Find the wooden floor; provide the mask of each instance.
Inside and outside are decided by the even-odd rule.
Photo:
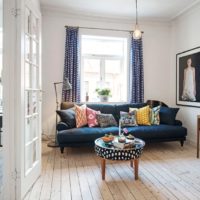
[[[25,200],[61,200],[71,200],[69,199],[77,200],[81,199],[88,200],[96,200],[105,199],[110,200],[114,199],[119,200],[151,200],[155,199],[162,200],[168,199],[177,200],[195,200],[200,199],[200,159],[196,159],[195,148],[189,144],[185,144],[182,148],[178,142],[174,142],[170,143],[164,143],[147,145],[145,148],[140,161],[139,170],[139,180],[135,181],[133,171],[128,162],[114,161],[108,161],[106,168],[106,181],[101,181],[100,160],[95,154],[93,148],[65,148],[64,154],[60,153],[59,149],[48,148],[44,142],[42,158],[43,163],[42,168],[42,174],[25,198]]]

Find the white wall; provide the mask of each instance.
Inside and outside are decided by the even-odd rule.
[[[42,33],[43,43],[43,53],[42,57],[43,61],[43,88],[44,92],[43,101],[43,113],[42,117],[43,127],[43,133],[48,134],[54,134],[55,128],[55,97],[53,85],[53,82],[60,81],[62,80],[63,73],[64,59],[65,31],[64,25],[79,26],[106,28],[111,28],[123,30],[132,30],[134,26],[132,22],[116,20],[109,20],[90,18],[84,18],[79,16],[67,15],[62,12],[57,12],[50,10],[42,9],[43,21]],[[168,23],[148,22],[142,22],[141,26],[144,32],[144,61],[145,99],[157,99],[169,103],[170,101],[169,85],[170,47],[170,28]]]
[[[172,25],[171,46],[171,55],[170,78],[170,103],[174,105],[176,104],[176,54],[196,47],[200,46],[200,20],[199,22],[200,16],[200,4],[198,4],[187,12],[181,16],[177,19],[173,21]],[[182,120],[184,126],[188,128],[188,138],[186,139],[196,142],[196,139],[197,115],[200,114],[200,108],[188,107],[180,106],[180,110],[177,117]]]

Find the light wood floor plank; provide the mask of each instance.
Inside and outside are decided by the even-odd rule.
[[[65,153],[60,155],[62,157],[61,162],[61,200],[70,200],[72,199],[71,190],[71,185],[69,169],[69,163],[68,154],[69,154],[67,150],[68,149],[65,149]]]
[[[52,149],[48,152],[50,152],[50,158],[48,159],[44,181],[40,197],[40,200],[50,200],[51,193],[52,187],[53,171],[54,173],[55,160],[56,150],[54,149]]]
[[[61,198],[61,172],[62,174],[61,167],[61,158],[60,153],[57,148],[56,150],[55,161],[55,162],[53,174],[52,181],[52,186],[50,199],[53,200],[60,200]]]
[[[82,196],[80,186],[77,170],[75,162],[75,154],[71,153],[68,154],[69,164],[69,171],[70,175],[71,189],[72,200],[82,200]],[[74,151],[69,151],[72,152]]]
[[[99,164],[95,162],[95,161],[92,157],[94,153],[90,154],[92,153],[88,154],[88,164],[89,164],[92,171],[95,179],[96,179],[96,183],[97,183],[102,195],[103,199],[108,200],[113,200],[114,198],[107,183],[101,179],[101,175],[100,162]]]
[[[101,194],[101,192],[95,179],[91,169],[90,170],[90,166],[88,164],[88,160],[86,156],[85,158],[85,152],[81,152],[81,154],[79,154],[80,165],[81,163],[83,170],[82,174],[83,173],[84,173],[85,179],[87,182],[87,184],[89,188],[92,198],[92,199],[97,200],[95,199],[99,200],[102,200],[103,198]],[[89,159],[90,161],[90,158]]]

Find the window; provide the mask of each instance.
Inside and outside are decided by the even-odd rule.
[[[127,90],[128,80],[127,75],[128,71],[127,62],[127,38],[109,37],[96,36],[82,35],[81,38],[81,101],[85,103],[87,95],[89,98],[89,102],[98,102],[100,101],[96,92],[97,88],[101,89],[105,88],[109,88],[111,91],[111,97],[109,97],[109,102],[127,102]]]

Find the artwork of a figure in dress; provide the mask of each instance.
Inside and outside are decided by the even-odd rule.
[[[192,66],[192,60],[193,59],[189,58],[187,60],[187,66],[184,70],[183,88],[183,90],[182,97],[181,97],[183,101],[196,101],[196,88],[195,71],[195,67]]]

